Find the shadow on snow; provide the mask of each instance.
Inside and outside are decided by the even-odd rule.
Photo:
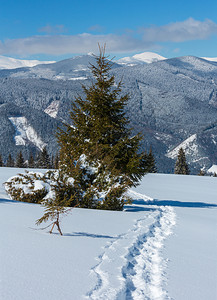
[[[145,207],[144,208],[139,206],[132,206],[132,208],[134,208],[138,210],[148,210],[151,208],[148,208],[153,205],[158,206],[170,206],[177,207],[202,208],[217,208],[217,204],[208,203],[202,202],[188,202],[173,200],[161,200],[155,199],[151,201],[145,201],[142,199],[136,199],[138,200],[134,200],[133,203],[135,205],[145,205]],[[131,208],[131,206],[128,207]],[[147,207],[148,205],[149,207]]]
[[[116,237],[115,237],[107,235],[93,234],[85,232],[74,232],[70,233],[66,233],[62,235],[65,236],[85,237],[98,238],[114,239],[118,238]]]
[[[0,200],[0,204],[3,203],[18,203],[19,201],[12,200],[8,199],[1,198]]]

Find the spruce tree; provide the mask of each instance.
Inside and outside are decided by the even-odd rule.
[[[3,167],[4,165],[1,153],[0,155],[0,167]]]
[[[178,152],[178,155],[177,160],[175,166],[175,172],[173,173],[178,174],[180,174],[189,175],[190,173],[188,165],[186,161],[185,153],[183,149],[184,148],[180,148]]]
[[[17,156],[15,166],[18,168],[24,168],[25,166],[25,164],[23,156],[21,151],[20,151]]]
[[[50,168],[53,169],[54,169],[54,155],[51,155]]]
[[[51,163],[49,154],[48,154],[46,146],[45,146],[40,153],[38,159],[37,163],[37,167],[41,168],[48,169],[51,167]]]
[[[72,185],[70,184],[65,176],[57,172],[49,171],[44,175],[49,179],[52,191],[55,195],[53,198],[47,197],[44,198],[42,204],[45,208],[45,212],[43,216],[36,221],[36,225],[40,225],[42,222],[46,222],[51,219],[52,223],[47,227],[52,226],[50,232],[51,234],[53,230],[55,225],[62,236],[62,232],[60,226],[60,216],[67,214],[70,210],[69,206],[72,206],[72,205],[74,189]],[[73,206],[76,206],[74,202]]]
[[[150,147],[149,154],[147,156],[148,163],[149,169],[149,173],[157,173],[157,169],[154,156],[152,151],[152,147]]]
[[[129,121],[125,114],[124,110],[128,100],[128,95],[121,95],[122,86],[122,82],[115,84],[115,80],[114,76],[109,74],[112,64],[105,55],[105,48],[100,48],[100,54],[96,58],[96,64],[90,66],[93,75],[95,80],[90,87],[83,86],[83,90],[85,94],[85,100],[78,96],[72,106],[72,111],[70,114],[73,126],[66,125],[66,130],[59,130],[58,136],[58,140],[60,147],[60,168],[61,172],[74,179],[74,186],[77,191],[76,196],[80,207],[95,207],[106,209],[121,210],[124,204],[123,195],[126,190],[132,186],[136,186],[141,178],[145,173],[147,169],[145,154],[139,151],[142,136],[139,134],[132,136],[129,126]],[[101,202],[97,201],[103,193],[106,195]]]
[[[9,153],[6,165],[6,167],[14,167],[14,160],[11,154]]]
[[[28,162],[28,168],[34,168],[35,166],[34,156],[33,156],[32,152],[30,152]]]
[[[58,169],[59,167],[59,153],[57,152],[54,159],[54,169]]]

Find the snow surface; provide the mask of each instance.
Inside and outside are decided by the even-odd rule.
[[[213,300],[217,299],[217,233],[217,187],[216,189],[217,179],[213,177],[199,176],[151,174],[144,178],[141,184],[136,190],[140,192],[144,191],[155,199],[152,204],[165,205],[173,206],[176,216],[176,225],[173,230],[174,234],[164,242],[163,257],[168,258],[167,275],[167,284],[166,289],[171,299],[180,300],[186,299],[193,300]]]
[[[212,174],[216,173],[217,175],[217,165],[212,165],[212,167],[207,170],[207,173],[214,173]]]
[[[2,56],[0,54],[0,69],[12,69],[26,67],[32,67],[41,64],[48,64],[56,62],[54,61],[47,61],[29,60],[24,60],[16,59],[8,57]]]
[[[35,220],[42,216],[43,210],[39,205],[18,202],[10,200],[1,184],[10,177],[23,171],[22,169],[8,168],[0,168],[0,223],[2,230],[0,237],[0,298],[4,300],[35,300],[55,300],[106,299],[119,300],[125,299],[136,300],[145,299],[150,300],[165,299],[216,300],[217,265],[216,256],[217,249],[216,238],[217,197],[216,188],[216,178],[195,176],[152,174],[146,175],[139,186],[128,192],[134,200],[133,204],[126,206],[123,212],[102,211],[74,208],[69,215],[62,219],[61,225],[63,232],[62,237],[56,233],[50,235],[47,229],[38,231],[34,224]]]
[[[58,111],[60,103],[61,102],[57,100],[53,100],[55,101],[52,101],[50,105],[43,111],[52,117],[55,118],[56,118]]]
[[[9,117],[9,119],[15,128],[16,132],[14,137],[16,146],[17,145],[25,145],[28,143],[32,143],[41,150],[46,146],[46,143],[43,142],[34,129],[29,123],[27,119],[24,117]]]

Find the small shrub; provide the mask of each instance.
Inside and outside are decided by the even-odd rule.
[[[24,174],[19,174],[9,179],[4,183],[6,191],[10,195],[11,199],[23,202],[34,203],[40,203],[47,194],[48,192],[48,186],[47,188],[46,183],[44,180],[44,174],[40,173],[35,173],[26,171],[26,173]]]

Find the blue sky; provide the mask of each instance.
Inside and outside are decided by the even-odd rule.
[[[117,57],[117,58],[147,51],[155,52],[166,57],[189,55],[213,57],[217,57],[217,0],[200,1],[190,0],[175,1],[159,0],[123,1],[75,0],[0,0],[0,54],[11,57],[33,59],[43,59],[58,60],[80,54],[91,52],[97,52],[97,43],[106,43],[108,53]]]

